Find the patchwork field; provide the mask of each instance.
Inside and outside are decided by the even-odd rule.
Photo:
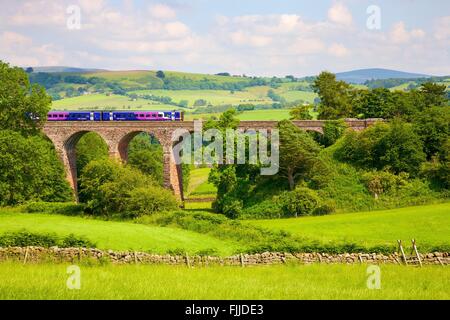
[[[53,101],[52,106],[52,110],[76,110],[83,109],[87,110],[91,109],[93,110],[98,109],[98,110],[115,108],[119,110],[134,109],[159,110],[173,110],[175,106],[171,106],[152,101],[142,99],[138,99],[134,101],[127,97],[119,95],[91,94],[92,95],[87,95],[70,98],[66,98],[61,100]]]
[[[66,285],[68,277],[66,269],[67,265],[25,265],[13,263],[1,263],[0,268],[0,299],[182,299],[281,299],[449,299],[450,268],[430,267],[418,268],[390,265],[381,265],[381,290],[372,290],[367,288],[367,265],[315,265],[305,266],[298,265],[259,267],[217,267],[195,268],[163,266],[80,266],[81,273],[80,278],[81,286],[80,290],[68,290]]]

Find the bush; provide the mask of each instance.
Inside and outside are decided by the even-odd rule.
[[[95,215],[111,215],[117,213],[127,217],[134,217],[159,211],[171,210],[177,208],[177,202],[174,196],[168,191],[159,186],[150,176],[144,174],[137,169],[124,166],[117,162],[109,160],[100,160],[89,163],[84,169],[80,182],[80,194],[82,194],[88,211]]]
[[[223,214],[229,218],[233,219],[237,218],[241,215],[243,206],[243,204],[242,200],[237,199],[230,196],[225,196],[224,201],[223,199],[222,210]]]
[[[239,218],[246,219],[270,219],[281,218],[282,214],[281,209],[276,197],[271,198],[273,199],[266,200],[247,208],[243,209],[242,214]]]
[[[319,205],[317,208],[315,208],[312,214],[315,216],[320,216],[330,214],[335,212],[336,211],[336,207],[335,203],[331,202],[330,202]]]
[[[55,234],[51,233],[37,234],[39,233],[32,233],[26,230],[15,232],[7,232],[0,236],[0,247],[21,247],[32,246],[47,247],[57,246],[65,248],[70,247],[81,247],[96,248],[95,244],[86,238],[77,236],[73,234],[64,237],[60,237]]]
[[[279,199],[280,205],[283,215],[287,217],[292,216],[298,217],[299,216],[311,215],[315,209],[319,206],[320,202],[320,198],[315,191],[306,187],[297,187],[295,190],[287,192],[282,193]]]
[[[81,215],[84,211],[85,206],[83,204],[69,203],[59,203],[37,202],[30,202],[24,206],[24,211],[28,213],[48,213],[68,215]]]
[[[422,151],[423,147],[423,142],[414,130],[411,124],[405,123],[399,120],[395,120],[390,123],[378,123],[359,133],[351,131],[347,131],[341,144],[336,152],[336,156],[341,160],[346,161],[367,169],[388,170],[396,174],[402,172],[406,172],[413,176],[417,174],[421,163],[425,161],[425,153]]]
[[[137,188],[129,192],[129,197],[124,200],[124,215],[130,217],[138,217],[144,215],[152,214],[159,211],[174,210],[178,207],[175,199],[171,191],[155,186],[151,186],[143,188]]]
[[[369,192],[371,192],[376,198],[380,195],[394,189],[398,189],[399,187],[404,186],[408,183],[408,174],[404,173],[400,173],[399,175],[395,175],[389,172],[385,171],[371,171],[363,174],[362,179]]]

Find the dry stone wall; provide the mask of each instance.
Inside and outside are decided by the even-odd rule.
[[[375,264],[403,264],[402,258],[399,254],[395,253],[389,255],[377,254],[358,254],[356,253],[348,254],[294,253],[269,253],[236,255],[227,257],[203,256],[173,255],[160,255],[142,252],[102,250],[97,249],[75,248],[63,248],[53,247],[49,248],[35,247],[9,247],[5,248],[0,248],[0,262],[9,261],[21,261],[25,263],[52,262],[66,263],[69,262],[73,263],[85,260],[92,260],[100,262],[105,261],[115,264],[158,264],[177,265],[200,266],[217,265],[234,266],[267,265],[290,263],[311,264],[315,263],[334,264],[356,264],[360,263]],[[420,255],[423,264],[432,265],[450,265],[450,252],[434,252]]]

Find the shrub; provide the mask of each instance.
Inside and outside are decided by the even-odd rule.
[[[315,208],[312,214],[315,216],[318,216],[330,214],[335,212],[336,211],[336,207],[335,203],[331,202],[330,202],[319,205],[317,208]]]
[[[86,238],[84,237],[76,236],[73,234],[64,237],[60,237],[53,233],[45,233],[41,234],[37,233],[33,233],[26,230],[23,230],[15,232],[7,232],[0,236],[0,246],[7,247],[13,247],[15,246],[20,247],[33,246],[46,247],[46,248],[54,246],[65,247],[84,247],[95,248],[95,244]]]
[[[158,210],[162,211],[175,209],[178,206],[176,200],[172,194],[158,185],[150,176],[144,174],[137,169],[123,166],[119,163],[109,160],[100,160],[89,163],[83,171],[80,184],[82,197],[86,202],[86,207],[88,211],[96,215],[110,215],[118,213],[128,217],[134,217],[146,214],[152,213]]]
[[[297,187],[295,190],[287,192],[282,193],[279,199],[280,205],[284,216],[293,216],[297,217],[300,216],[311,215],[315,209],[319,206],[320,202],[320,198],[315,191],[306,187]]]
[[[143,188],[137,188],[129,192],[129,197],[125,199],[124,210],[124,215],[131,217],[136,217],[144,215],[152,214],[159,211],[174,210],[178,208],[176,200],[171,191],[163,189],[159,187],[155,186],[151,186]]]
[[[240,218],[244,219],[248,218],[249,219],[264,219],[281,218],[282,212],[277,197],[273,197],[272,199],[266,200],[247,208],[243,209],[242,214]]]
[[[399,187],[404,186],[408,183],[408,173],[400,173],[399,175],[395,175],[389,172],[385,171],[371,171],[363,174],[362,179],[369,192],[371,192],[376,198],[380,195],[394,189],[398,189]]]
[[[237,199],[229,196],[225,196],[222,206],[222,211],[224,215],[232,219],[238,218],[241,214],[242,212],[243,204],[242,200]]]
[[[28,213],[50,213],[68,215],[79,215],[83,213],[85,207],[83,204],[69,203],[59,203],[37,202],[30,202],[24,206],[24,211]]]
[[[422,150],[423,146],[423,142],[414,130],[411,124],[405,123],[399,120],[395,120],[390,123],[378,123],[359,133],[351,131],[347,132],[344,137],[343,142],[336,151],[336,156],[341,160],[346,161],[364,168],[382,170],[388,170],[396,174],[402,172],[406,172],[414,176],[419,170],[420,164],[425,161],[425,154]]]

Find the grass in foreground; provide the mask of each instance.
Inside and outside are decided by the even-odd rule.
[[[211,267],[190,269],[178,266],[137,266],[133,265],[121,266],[81,266],[81,290],[70,290],[65,286],[69,275],[65,272],[67,265],[24,265],[16,263],[1,263],[0,268],[0,299],[182,299],[343,299],[449,299],[450,269],[439,266],[418,268],[390,265],[381,265],[381,290],[371,290],[367,288],[367,265],[298,265],[255,267]]]
[[[284,230],[296,235],[318,240],[324,242],[334,242],[338,241],[351,242],[367,246],[395,244],[398,238],[409,245],[412,238],[416,239],[419,247],[445,244],[450,245],[450,202],[442,204],[411,207],[389,210],[341,214],[317,217],[305,217],[293,219],[259,220],[248,221],[247,223],[271,229]]]
[[[96,244],[99,249],[125,250],[148,251],[155,253],[166,253],[171,250],[177,250],[182,249],[191,254],[204,250],[215,248],[220,255],[230,255],[235,251],[236,245],[232,242],[217,239],[210,236],[177,228],[163,227],[149,225],[145,225],[128,222],[105,221],[78,217],[72,217],[53,214],[39,214],[21,213],[4,211],[0,213],[0,234],[9,231],[18,231],[24,229],[31,232],[40,233],[56,233],[57,235],[64,236],[72,233],[79,236],[84,236]]]

